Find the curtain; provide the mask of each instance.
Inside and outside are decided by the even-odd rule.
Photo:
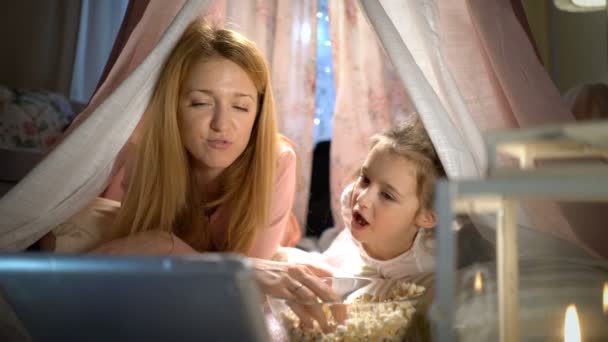
[[[97,91],[101,85],[105,82],[109,72],[113,67],[117,59],[135,28],[141,19],[150,1],[151,0],[130,0],[126,9],[124,17],[106,64],[95,90]]]
[[[355,2],[330,2],[331,20],[336,22],[332,39],[335,49],[335,72],[337,83],[335,134],[343,139],[350,135],[359,137],[333,144],[332,195],[338,197],[341,191],[338,180],[356,167],[368,147],[362,141],[390,122],[404,118],[414,109],[418,111],[450,177],[481,177],[485,171],[485,156],[481,134],[498,127],[522,127],[572,120],[572,116],[563,105],[557,91],[542,68],[524,31],[514,15],[508,0],[418,0],[402,1],[366,0],[359,4],[370,21],[405,88],[408,96],[397,88],[398,82],[390,76],[390,64],[381,62],[381,49],[370,38]],[[148,102],[162,63],[189,22],[201,13],[222,13],[219,7],[208,7],[209,1],[190,0],[183,2],[151,1],[105,80],[87,107],[70,129],[70,133],[32,172],[0,200],[0,250],[24,249],[53,227],[79,211],[105,188],[110,177],[117,172],[129,141],[137,138],[133,132]],[[558,205],[553,212],[536,215],[544,219],[538,226],[539,230],[566,238],[588,248],[579,226],[570,224]],[[267,45],[263,50],[272,52],[271,63],[275,63],[278,48]],[[289,112],[301,109],[292,107],[285,109],[283,126],[287,125]],[[280,75],[296,86],[297,74]],[[280,10],[285,4],[277,2],[277,13],[285,14]],[[348,155],[362,153],[358,160]],[[365,88],[367,82],[377,86]],[[347,20],[356,25],[349,28]],[[350,68],[354,73],[341,72]]]
[[[537,125],[573,121],[573,116],[563,104],[558,91],[542,67],[524,29],[515,15],[509,0],[455,0],[451,1],[417,0],[398,2],[381,0],[360,2],[392,61],[399,61],[396,67],[417,109],[450,177],[479,177],[485,173],[485,154],[480,136],[492,130],[502,128],[532,127]],[[586,229],[590,224],[581,220],[581,210],[574,216],[572,207],[557,203],[536,203],[524,202],[523,209],[527,214],[524,220],[537,231],[572,242],[593,254],[607,254],[605,239],[590,241],[599,234],[593,232],[602,228],[591,223],[597,230]],[[598,223],[601,213],[596,207],[590,221]],[[586,213],[593,211],[593,207],[587,206]]]
[[[314,109],[314,95],[316,52],[315,48],[316,38],[316,0],[290,2],[273,0],[255,0],[247,1],[225,0],[214,0],[205,15],[211,23],[236,30],[255,42],[265,56],[269,64],[275,99],[280,132],[288,137],[294,144],[298,158],[297,171],[297,187],[294,210],[301,227],[305,227],[312,160]],[[123,194],[121,183],[124,170],[119,168],[104,196],[120,201]],[[132,157],[132,149],[126,148],[122,160]],[[131,140],[135,144],[138,136],[137,132]],[[180,4],[172,4],[176,9]],[[152,2],[151,7],[157,6]]]
[[[336,98],[333,122],[333,135],[331,147],[330,185],[332,209],[335,224],[338,228],[343,226],[340,210],[340,195],[345,186],[352,181],[353,175],[361,165],[369,149],[371,136],[396,122],[404,120],[415,110],[399,78],[374,33],[355,0],[329,0],[330,29],[333,57]]]
[[[81,10],[75,61],[71,86],[70,99],[84,103],[87,102],[95,89],[103,70],[121,25],[126,8],[129,0],[97,1],[81,0]]]
[[[298,1],[278,1],[274,43],[272,57],[270,61],[272,78],[280,131],[295,143],[298,158],[297,175],[297,186],[294,210],[301,227],[305,227],[312,169],[312,155],[314,144],[314,116],[316,72],[317,0],[302,0]]]
[[[209,2],[202,0],[190,0],[175,7],[176,2],[155,1],[155,7],[149,5],[107,78],[76,123],[71,126],[70,132],[61,143],[19,183],[0,199],[0,251],[17,251],[25,249],[51,229],[75,214],[102,192],[120,159],[120,151],[130,138],[149,101],[162,65],[184,30],[190,22],[207,8]]]
[[[312,146],[312,126],[314,117],[315,19],[316,1],[287,2],[277,1],[242,2],[189,0],[168,2],[156,1],[148,4],[143,15],[133,30],[110,71],[84,111],[74,121],[67,131],[64,139],[50,155],[10,192],[0,200],[0,213],[8,218],[0,224],[0,248],[11,250],[23,249],[43,235],[50,229],[79,211],[105,188],[108,196],[121,196],[118,190],[125,161],[133,157],[132,145],[137,143],[139,135],[138,123],[148,101],[162,63],[187,24],[198,15],[205,14],[220,23],[226,20],[226,26],[235,27],[258,43],[270,62],[272,77],[276,79],[274,88],[281,131],[294,141],[299,157],[299,176],[296,212],[302,224],[305,218]],[[67,180],[62,170],[68,169],[73,176]]]
[[[126,80],[151,52],[158,43],[165,31],[179,11],[184,5],[187,0],[175,0],[165,3],[157,1],[143,8],[134,3],[132,10],[138,12],[143,10],[143,15],[138,19],[132,17],[132,12],[125,13],[125,19],[130,19],[136,22],[134,29],[128,22],[124,28],[133,30],[115,60],[110,60],[112,67],[108,72],[104,71],[104,82],[98,87],[85,110],[78,115],[66,132],[66,137],[89,117],[94,110],[115,91]],[[197,6],[206,7],[209,1],[193,0],[206,2]],[[196,18],[197,13],[189,13],[188,17]],[[123,34],[119,31],[118,38],[126,39]],[[139,2],[142,0],[133,0]],[[124,153],[119,156],[123,157]]]
[[[213,5],[213,9],[208,16],[211,20],[237,31],[254,41],[264,54],[269,64],[275,100],[280,132],[289,138],[294,144],[298,160],[297,169],[297,185],[294,212],[301,226],[305,228],[312,163],[314,111],[316,68],[316,24],[317,0],[282,1],[276,0],[251,0],[247,1],[231,0],[216,0]]]

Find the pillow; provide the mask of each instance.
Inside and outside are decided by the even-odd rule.
[[[67,98],[60,94],[42,90],[18,89],[11,89],[0,85],[0,148],[14,150],[46,151],[58,141],[63,131],[72,120],[75,115]]]

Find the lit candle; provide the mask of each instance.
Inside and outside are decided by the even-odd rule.
[[[567,307],[564,324],[564,342],[581,342],[581,334],[579,320],[577,312],[575,305],[572,304]]]
[[[483,289],[483,283],[481,273],[480,271],[477,271],[474,281],[474,289],[476,293],[482,293]]]
[[[606,314],[608,314],[608,282],[605,282],[603,288],[603,312]]]

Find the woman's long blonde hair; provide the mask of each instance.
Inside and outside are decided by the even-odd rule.
[[[138,148],[135,166],[127,192],[114,225],[115,229],[125,234],[158,229],[172,232],[198,251],[227,251],[246,253],[250,250],[257,231],[263,229],[268,225],[273,192],[279,137],[268,69],[263,56],[254,43],[232,30],[211,28],[203,19],[198,19],[188,27],[165,63],[151,101],[144,115],[143,136]],[[178,103],[184,82],[195,63],[202,58],[218,58],[227,58],[245,70],[256,86],[258,93],[258,111],[249,142],[243,153],[220,175],[221,193],[220,198],[207,198],[194,181],[188,153],[182,142],[178,121]],[[221,240],[211,234],[206,212],[219,205],[229,210],[227,230]]]

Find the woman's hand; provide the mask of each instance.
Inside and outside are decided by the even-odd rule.
[[[331,287],[318,277],[328,277],[332,275],[330,271],[310,265],[296,264],[290,264],[259,259],[252,259],[254,263],[254,275],[258,285],[263,293],[276,297],[286,299],[290,307],[299,318],[303,327],[313,329],[313,320],[317,321],[323,332],[330,332],[331,328],[318,300],[325,302],[339,302],[340,298],[335,294]],[[346,308],[341,305],[331,305],[332,314],[336,322],[340,324],[346,320]]]

